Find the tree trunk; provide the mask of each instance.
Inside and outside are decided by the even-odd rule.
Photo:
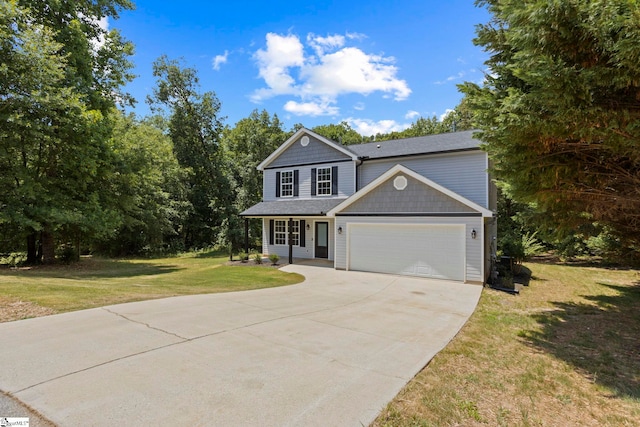
[[[37,238],[37,234],[35,231],[27,236],[27,258],[26,263],[29,265],[33,265],[38,263]]]
[[[76,250],[75,257],[75,261],[77,262],[80,260],[81,250],[80,246],[81,242],[79,234],[76,237],[75,246]]]
[[[42,260],[44,264],[53,264],[55,261],[55,240],[53,234],[50,229],[48,225],[45,225],[42,232]]]

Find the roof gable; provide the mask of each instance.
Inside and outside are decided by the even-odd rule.
[[[307,129],[302,128],[286,141],[268,157],[263,162],[258,165],[257,169],[262,170],[273,167],[283,167],[296,165],[339,161],[346,160],[356,160],[357,156],[346,148],[330,140]]]
[[[385,213],[392,214],[457,213],[461,214],[478,213],[485,217],[490,217],[494,214],[489,210],[438,184],[402,165],[396,165],[388,171],[327,213],[328,217],[338,214],[381,214]]]

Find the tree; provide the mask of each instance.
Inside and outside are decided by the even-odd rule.
[[[0,224],[4,231],[27,240],[28,262],[36,262],[40,256],[44,262],[54,262],[56,239],[61,237],[70,238],[77,242],[81,236],[97,236],[107,234],[117,222],[117,213],[106,203],[110,199],[102,190],[102,183],[108,172],[110,155],[106,143],[110,130],[108,111],[120,97],[118,89],[128,77],[126,57],[131,53],[131,46],[121,40],[115,30],[108,34],[93,22],[112,13],[125,2],[52,2],[25,1],[0,3],[0,88],[0,137],[3,142],[0,157],[2,188],[0,195]],[[104,35],[104,46],[95,49],[92,43]],[[38,232],[41,240],[41,252],[37,248]]]
[[[545,2],[500,0],[488,0],[477,3],[487,6],[493,16],[491,22],[478,27],[475,42],[491,54],[487,64],[489,70],[483,87],[468,82],[461,86],[481,130],[479,136],[485,143],[493,162],[493,174],[509,183],[512,196],[520,202],[534,203],[556,230],[570,232],[582,225],[597,222],[612,229],[631,246],[640,242],[640,67],[640,4],[631,1],[553,0]]]
[[[255,168],[283,143],[289,135],[282,128],[283,124],[276,115],[270,116],[266,109],[261,112],[254,110],[249,116],[237,122],[233,129],[225,129],[223,141],[227,163],[227,175],[232,183],[235,195],[234,209],[237,214],[261,201],[263,185],[262,174]],[[227,222],[223,239],[237,248],[242,243],[243,231],[236,215]],[[251,242],[261,238],[261,227],[259,223],[252,221],[249,233]]]
[[[221,105],[214,92],[199,93],[199,81],[196,70],[189,68],[183,68],[178,61],[162,56],[153,63],[153,73],[157,80],[157,85],[148,101],[155,109],[168,108],[168,133],[172,141],[175,155],[180,165],[189,169],[190,174],[187,180],[187,197],[192,206],[182,232],[186,248],[199,248],[211,245],[216,242],[220,226],[232,213],[233,194],[224,171],[224,161],[220,147],[223,127],[222,120],[219,116]]]
[[[95,242],[93,247],[99,251],[119,256],[179,249],[172,244],[184,226],[185,217],[190,205],[186,200],[185,185],[187,173],[179,164],[173,153],[173,146],[169,137],[156,127],[157,121],[154,117],[140,122],[132,115],[127,116],[114,112],[115,121],[113,134],[109,141],[114,158],[114,170],[109,179],[109,193],[113,195],[113,202],[121,218],[120,224],[116,232],[112,237]]]
[[[313,128],[311,130],[331,140],[345,145],[358,144],[364,142],[365,138],[352,128],[346,121],[343,121],[338,124],[320,125]]]

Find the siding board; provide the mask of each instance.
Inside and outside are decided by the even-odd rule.
[[[488,178],[486,167],[486,153],[478,151],[457,153],[426,156],[420,156],[413,158],[365,161],[358,169],[359,179],[358,188],[362,188],[390,169],[397,164],[401,164],[406,167],[445,187],[482,206],[488,208],[487,182]]]
[[[306,147],[301,145],[300,140],[296,141],[268,165],[269,168],[285,167],[289,165],[293,165],[317,162],[331,162],[339,160],[350,159],[349,156],[331,147],[325,143],[309,135],[309,142]]]
[[[319,217],[315,218],[305,218],[305,219],[293,217],[293,220],[303,220],[304,226],[309,225],[311,230],[302,232],[300,237],[304,239],[303,246],[293,246],[293,254],[294,258],[299,258],[310,259],[314,258],[314,246],[315,222],[321,221],[328,222],[329,226],[328,240],[329,246],[328,260],[334,260],[334,220],[330,218]],[[274,226],[274,218],[265,218],[263,221],[263,245],[262,250],[263,254],[268,255],[274,253],[278,254],[281,259],[288,259],[289,249],[288,245],[279,245],[269,244],[268,236],[272,234],[271,228]],[[283,218],[276,218],[279,220],[283,220]]]
[[[277,200],[276,193],[277,188],[276,183],[276,175],[283,170],[298,170],[299,183],[298,188],[300,194],[292,199],[329,198],[343,198],[352,195],[355,191],[355,183],[353,179],[355,168],[355,162],[339,162],[319,165],[294,167],[284,167],[280,169],[268,169],[263,172],[263,201],[270,201]],[[312,196],[312,175],[311,170],[319,167],[333,167],[337,168],[338,183],[337,194],[330,196]],[[289,200],[293,198],[288,197]]]

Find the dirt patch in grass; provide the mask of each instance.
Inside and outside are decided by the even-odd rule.
[[[245,261],[247,262],[242,262],[238,260],[228,261],[224,264],[228,266],[247,267],[265,267],[274,268],[278,269],[289,264],[280,261],[275,265],[270,262],[272,261],[264,261],[260,264],[255,263],[255,261],[251,260]]]
[[[528,287],[523,287],[519,295],[512,295],[485,288],[476,312],[455,339],[416,376],[376,420],[374,426],[478,426],[482,425],[515,426],[640,426],[640,276],[637,271],[578,266],[556,265],[547,261],[543,263],[528,263],[532,278]]]
[[[18,320],[55,314],[57,312],[50,308],[40,306],[32,302],[16,300],[9,298],[0,296],[0,322],[8,322]]]

